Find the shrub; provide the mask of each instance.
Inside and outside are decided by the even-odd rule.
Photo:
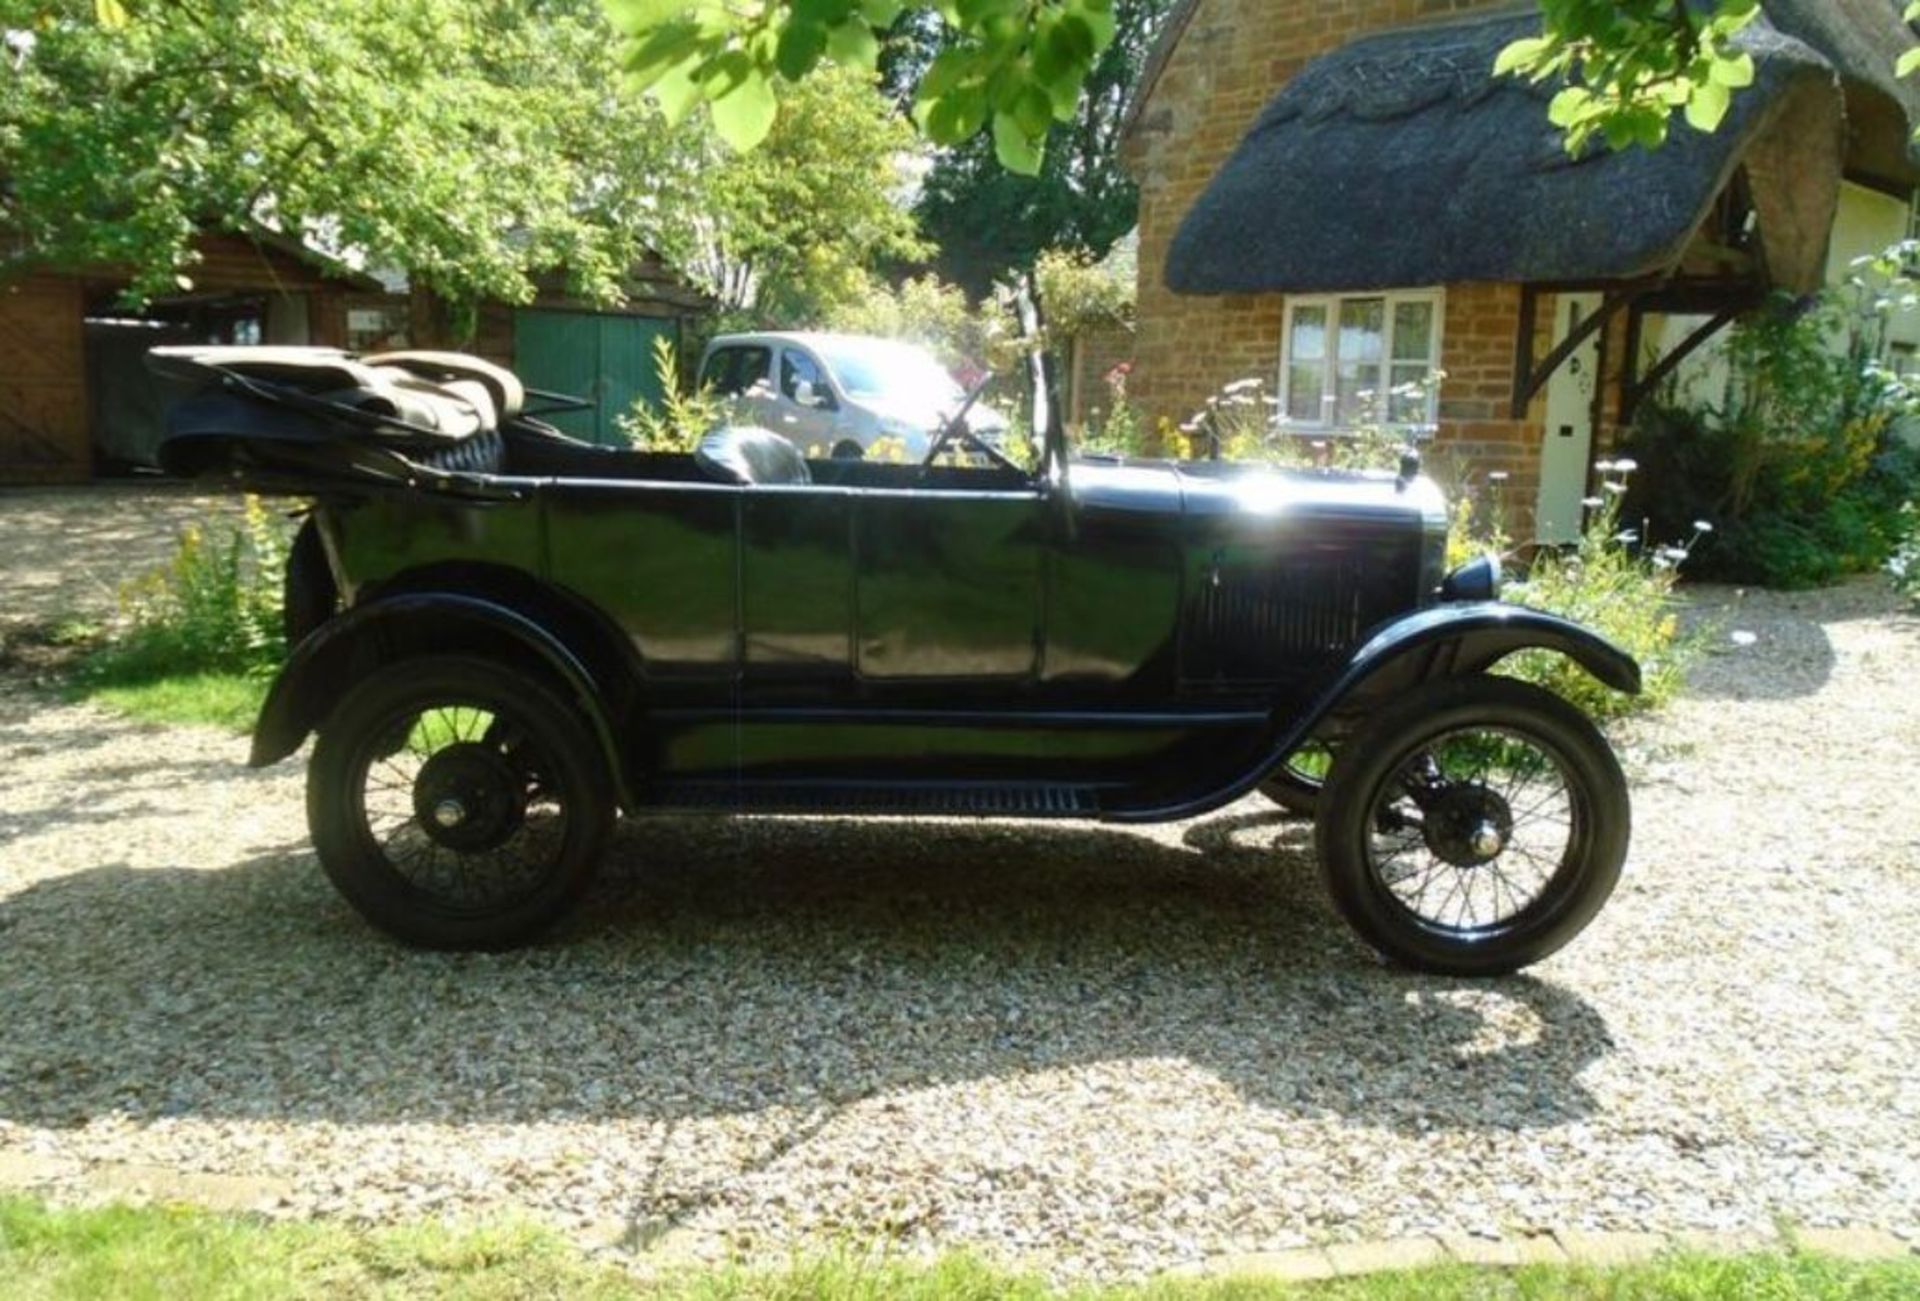
[[[1672,533],[1694,518],[1713,519],[1722,527],[1702,545],[1691,572],[1696,577],[1790,588],[1812,586],[1885,565],[1902,541],[1901,509],[1920,492],[1920,457],[1896,438],[1894,426],[1920,404],[1913,390],[1879,363],[1892,309],[1913,298],[1904,267],[1920,246],[1908,244],[1857,263],[1849,282],[1809,304],[1782,302],[1740,324],[1726,348],[1730,374],[1726,397],[1721,404],[1691,409],[1670,399],[1646,408],[1623,449],[1645,468],[1627,505],[1627,519],[1644,520],[1655,533]]]
[[[171,558],[163,565],[126,583],[119,595],[125,628],[82,665],[82,683],[103,687],[206,674],[265,674],[277,666],[286,653],[282,625],[282,583],[288,545],[288,527],[258,499],[248,496],[240,523],[213,527],[194,525],[182,531]]]
[[[1903,534],[1902,540],[1887,563],[1886,568],[1893,579],[1896,588],[1916,609],[1920,609],[1920,505],[1909,501],[1903,506],[1900,517]]]
[[[653,363],[663,396],[658,405],[644,398],[637,399],[629,411],[617,418],[616,425],[632,446],[643,450],[663,452],[691,452],[706,434],[727,421],[734,411],[731,402],[716,395],[710,388],[688,383],[683,377],[677,348],[671,340],[661,335],[653,343]]]
[[[1539,549],[1521,580],[1508,586],[1507,600],[1564,617],[1594,629],[1640,661],[1644,691],[1636,698],[1611,691],[1565,657],[1537,652],[1522,653],[1503,664],[1502,671],[1558,693],[1599,719],[1663,706],[1683,687],[1686,671],[1702,642],[1681,629],[1672,593],[1682,567],[1712,527],[1704,521],[1696,522],[1686,544],[1651,548],[1638,533],[1621,527],[1621,506],[1636,466],[1630,461],[1602,462],[1603,496],[1589,501],[1588,521],[1578,544],[1568,550]]]

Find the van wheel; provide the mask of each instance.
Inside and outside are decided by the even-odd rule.
[[[856,461],[865,459],[865,452],[860,444],[851,440],[842,440],[834,445],[831,452],[832,460]]]
[[[542,682],[480,659],[431,656],[384,667],[349,691],[322,727],[307,774],[310,831],[323,869],[349,903],[373,924],[409,944],[436,949],[502,949],[530,940],[570,911],[591,883],[613,822],[615,806],[603,753],[578,710]]]
[[[1316,839],[1333,900],[1359,934],[1389,958],[1419,969],[1458,976],[1508,973],[1538,961],[1570,942],[1597,914],[1617,884],[1630,836],[1630,806],[1624,777],[1604,737],[1581,712],[1556,695],[1509,678],[1476,676],[1432,684],[1394,703],[1340,748],[1324,790]]]

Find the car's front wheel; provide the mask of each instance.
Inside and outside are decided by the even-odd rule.
[[[529,940],[570,910],[590,884],[610,831],[615,805],[603,755],[576,708],[544,684],[491,662],[461,657],[430,657],[387,666],[351,690],[322,726],[308,770],[308,809],[311,834],[322,866],[339,891],[369,921],[409,944],[440,949],[500,949]]]
[[[1625,780],[1607,742],[1585,715],[1557,696],[1527,684],[1499,677],[1478,676],[1432,684],[1391,705],[1340,749],[1323,790],[1317,835],[1321,860],[1336,905],[1361,936],[1389,958],[1419,969],[1458,975],[1491,975],[1523,968],[1562,948],[1592,920],[1615,888],[1627,850],[1631,816]]]

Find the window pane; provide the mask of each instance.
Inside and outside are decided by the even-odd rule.
[[[1433,328],[1434,306],[1431,302],[1417,301],[1396,303],[1394,321],[1393,356],[1395,360],[1430,362],[1433,358]]]
[[[1325,367],[1323,362],[1296,362],[1289,366],[1288,381],[1287,416],[1291,421],[1307,423],[1322,423],[1326,417],[1323,406]]]
[[[1294,309],[1291,339],[1291,361],[1322,361],[1326,355],[1326,308],[1319,306],[1302,306]]]
[[[1425,384],[1431,374],[1431,367],[1423,363],[1396,363],[1391,368],[1391,387],[1393,391],[1389,401],[1389,421],[1393,423],[1424,424],[1430,422],[1432,395],[1423,388],[1418,392],[1405,392],[1408,386]]]
[[[1383,398],[1381,361],[1384,354],[1385,300],[1376,298],[1344,300],[1340,308],[1340,324],[1336,353],[1337,396],[1335,422],[1346,425],[1363,422],[1376,413]]]

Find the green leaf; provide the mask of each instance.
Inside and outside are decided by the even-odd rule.
[[[712,113],[715,129],[729,146],[741,152],[753,149],[763,141],[771,129],[778,112],[778,102],[771,81],[760,68],[752,67],[733,87],[712,100]]]
[[[891,27],[898,19],[903,8],[902,0],[861,0],[860,11],[867,22],[874,28],[883,30]]]
[[[1712,81],[1724,87],[1737,89],[1751,86],[1755,78],[1755,64],[1751,54],[1742,52],[1734,57],[1718,59],[1713,62],[1710,74]]]
[[[663,73],[649,88],[648,92],[658,105],[670,125],[679,125],[702,97],[702,91],[690,75],[697,62],[689,60]]]
[[[694,0],[603,0],[610,21],[620,30],[639,36],[664,24],[683,18],[696,7]]]
[[[1724,120],[1730,107],[1730,89],[1720,82],[1710,80],[1696,84],[1686,106],[1685,115],[1689,125],[1704,133],[1713,133]]]
[[[935,144],[950,147],[964,143],[978,133],[986,123],[988,108],[984,94],[976,87],[967,86],[928,104],[921,121],[922,129]]]
[[[1494,76],[1503,76],[1532,70],[1533,66],[1552,46],[1551,39],[1543,36],[1519,39],[1509,44],[1500,51],[1494,66]]]
[[[1920,70],[1920,47],[1903,52],[1896,64],[1896,75],[1903,78],[1914,74],[1916,70]]]
[[[1043,140],[1029,136],[1014,116],[1008,113],[997,113],[994,118],[994,138],[997,156],[1002,165],[1012,172],[1027,176],[1035,176],[1039,173],[1043,155]]]
[[[129,15],[120,0],[95,0],[95,12],[97,21],[101,27],[110,30],[118,30],[126,28],[129,24]]]
[[[1564,129],[1573,126],[1587,110],[1593,99],[1592,92],[1581,86],[1570,86],[1563,89],[1554,96],[1549,105],[1548,116],[1551,123]]]
[[[816,23],[795,16],[786,26],[780,35],[777,46],[776,63],[782,75],[791,81],[799,81],[813,70],[826,50],[828,43],[828,30]]]
[[[834,62],[842,66],[870,72],[878,65],[879,45],[872,29],[863,18],[854,17],[832,29],[828,38],[827,54]]]

